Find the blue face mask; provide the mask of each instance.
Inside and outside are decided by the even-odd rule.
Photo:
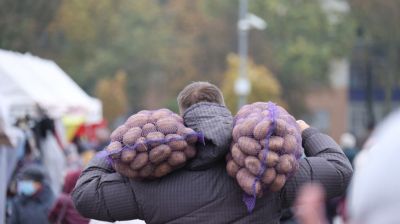
[[[36,192],[36,189],[33,181],[26,180],[22,180],[17,183],[17,188],[18,194],[22,195],[31,196]]]

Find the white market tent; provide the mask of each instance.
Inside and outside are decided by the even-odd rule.
[[[91,97],[86,93],[53,61],[40,58],[27,53],[24,54],[0,49],[0,111],[6,124],[11,124],[18,117],[28,113],[32,113],[36,104],[45,109],[50,116],[54,118],[61,118],[67,115],[83,117],[86,123],[96,123],[102,121],[102,104],[98,99]]]

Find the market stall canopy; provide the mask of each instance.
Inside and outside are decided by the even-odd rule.
[[[102,104],[98,99],[91,97],[86,93],[53,61],[40,58],[29,53],[24,54],[0,49],[0,108],[6,116],[5,120],[11,122],[17,117],[30,112],[38,105],[46,111],[48,115],[54,118],[61,118],[65,116],[82,116],[86,123],[94,123],[102,121]]]

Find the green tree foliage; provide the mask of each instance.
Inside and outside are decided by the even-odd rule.
[[[26,51],[31,51],[38,54],[43,52],[48,48],[47,43],[48,39],[47,30],[49,23],[53,20],[61,1],[59,0],[50,1],[44,0],[30,1],[0,0],[0,48],[3,48],[12,50],[25,52]]]
[[[117,71],[122,70],[126,72],[127,103],[130,111],[136,111],[144,107],[171,106],[179,90],[190,81],[205,80],[221,85],[223,81],[227,54],[237,51],[237,35],[238,1],[226,0],[213,1],[209,0],[198,1],[180,0],[113,0],[86,0],[50,1],[38,0],[34,2],[20,0],[0,0],[0,48],[22,51],[29,51],[40,56],[53,59],[85,89],[90,93],[94,93],[98,82],[112,77]],[[301,111],[303,93],[312,85],[326,83],[327,64],[334,57],[346,55],[349,44],[352,40],[349,32],[352,28],[346,16],[341,15],[336,23],[330,23],[318,0],[251,0],[249,10],[268,21],[268,28],[264,31],[250,31],[250,56],[256,64],[268,67],[279,81],[281,86],[282,96],[294,112]]]
[[[113,122],[117,118],[125,114],[128,111],[127,104],[126,83],[127,79],[127,75],[123,70],[119,70],[112,79],[108,78],[103,78],[98,81],[96,85],[95,91],[95,95],[102,101],[104,107],[103,110],[104,117],[110,122]]]
[[[169,0],[164,6],[165,11],[173,30],[173,37],[170,43],[168,54],[171,62],[167,67],[168,77],[173,80],[179,80],[179,82],[171,82],[171,92],[176,94],[185,85],[191,81],[196,80],[206,80],[218,84],[222,82],[222,75],[225,69],[225,58],[229,52],[235,51],[236,45],[236,31],[237,9],[236,1],[226,0],[214,1],[210,0],[198,1],[176,0]]]
[[[61,36],[59,45],[63,46],[61,57],[55,57],[83,87],[91,92],[97,79],[113,74],[121,69],[127,72],[127,85],[130,105],[134,110],[143,106],[141,100],[145,94],[149,79],[156,74],[165,66],[167,57],[166,50],[166,44],[171,36],[169,27],[163,19],[161,9],[156,1],[126,1],[90,0],[86,1],[73,0],[64,1],[51,28],[53,37]]]
[[[329,14],[322,8],[319,0],[270,0],[268,1],[262,0],[251,1],[250,9],[268,22],[268,27],[263,33],[255,32],[251,47],[251,52],[256,62],[266,64],[270,67],[281,83],[285,99],[298,115],[303,109],[303,94],[311,87],[317,85],[328,85],[328,80],[327,72],[329,63],[334,57],[342,57],[348,55],[353,39],[353,32],[354,28],[353,23],[346,14],[339,14],[334,22],[329,20]]]
[[[281,87],[278,80],[275,77],[265,66],[259,65],[254,64],[250,59],[248,62],[248,77],[250,81],[251,85],[251,91],[247,99],[248,103],[272,101],[284,106],[284,104],[281,98]],[[228,66],[225,72],[224,76],[224,80],[222,84],[222,89],[225,99],[226,104],[231,110],[233,112],[237,111],[238,98],[234,91],[234,83],[238,77],[239,61],[239,57],[235,54],[230,54],[227,58],[227,62]]]

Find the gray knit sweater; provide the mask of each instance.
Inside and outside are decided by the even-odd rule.
[[[197,144],[198,155],[184,167],[160,179],[149,181],[136,181],[123,177],[114,171],[104,158],[97,157],[92,160],[81,176],[73,193],[73,199],[78,210],[83,216],[94,219],[107,221],[141,219],[149,223],[273,223],[278,223],[281,215],[281,210],[290,206],[295,198],[297,190],[302,184],[312,181],[319,182],[325,187],[328,198],[343,194],[349,182],[352,172],[351,165],[340,148],[330,137],[310,128],[303,132],[303,144],[307,157],[301,160],[299,170],[286,184],[280,192],[265,194],[263,198],[257,199],[255,208],[252,213],[248,213],[245,205],[242,201],[243,192],[233,178],[227,175],[224,158],[229,149],[232,127],[232,115],[225,107],[210,103],[198,103],[189,108],[184,115],[185,124],[189,127],[204,133],[206,145]]]

